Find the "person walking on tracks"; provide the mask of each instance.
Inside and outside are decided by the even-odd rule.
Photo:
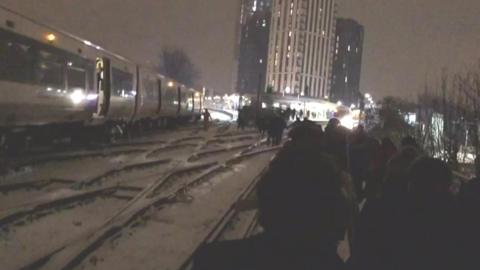
[[[205,109],[203,115],[204,130],[208,130],[210,124],[210,120],[212,120],[211,114],[209,113],[208,109]]]

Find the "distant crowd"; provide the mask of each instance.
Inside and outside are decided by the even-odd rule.
[[[361,125],[352,131],[342,127],[337,119],[332,119],[324,129],[319,125],[307,120],[293,122],[288,135],[289,139],[270,165],[268,170],[259,183],[257,193],[257,205],[262,233],[247,239],[218,242],[201,247],[195,255],[194,270],[304,270],[316,269],[335,270],[339,269],[380,270],[433,270],[480,269],[480,260],[477,256],[480,242],[480,180],[476,178],[462,184],[459,192],[454,187],[453,173],[444,161],[425,156],[420,147],[412,137],[405,137],[397,147],[388,137],[378,140],[369,136]],[[278,133],[271,139],[274,144],[280,143],[276,137],[280,131],[280,141],[287,122],[280,122],[275,116],[268,118],[269,128]],[[341,259],[337,251],[340,241],[349,242],[350,256],[346,261]]]

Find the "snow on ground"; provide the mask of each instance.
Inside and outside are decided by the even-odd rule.
[[[120,270],[135,269],[177,269],[188,257],[202,241],[220,218],[230,207],[234,203],[236,198],[263,169],[271,159],[273,153],[265,153],[244,162],[234,167],[234,169],[218,175],[188,193],[193,199],[192,201],[170,205],[150,213],[150,218],[139,226],[124,231],[120,237],[106,243],[83,261],[77,269],[116,269]]]
[[[191,204],[176,204],[154,213],[151,222],[147,222],[144,227],[138,227],[126,232],[121,238],[102,247],[84,263],[83,267],[91,268],[95,265],[104,269],[146,269],[153,264],[155,269],[170,269],[158,267],[178,264],[195,248],[218,218],[231,204],[240,191],[267,165],[273,153],[266,153],[243,162],[235,167],[236,171],[225,172],[215,177],[208,182],[192,190],[191,195],[195,198]],[[17,182],[54,179],[65,179],[75,181],[82,181],[94,178],[110,170],[121,168],[127,165],[169,158],[171,162],[147,168],[136,169],[112,175],[103,179],[97,184],[82,191],[108,186],[124,185],[144,188],[171,169],[185,162],[194,153],[229,147],[235,147],[256,142],[259,137],[251,131],[242,132],[224,127],[212,127],[207,131],[195,129],[190,129],[142,138],[137,141],[164,140],[166,144],[136,145],[135,149],[142,148],[145,152],[126,154],[121,154],[104,157],[92,157],[42,163],[30,166],[26,168]],[[99,197],[85,204],[76,204],[73,208],[55,209],[47,215],[33,219],[26,219],[25,223],[11,226],[8,231],[0,231],[0,269],[16,269],[33,259],[89,230],[95,229],[126,204],[126,200]],[[0,211],[34,201],[57,197],[76,192],[68,188],[71,184],[67,183],[51,183],[39,189],[20,189],[0,194]],[[190,165],[225,159],[242,150],[238,149],[204,156]],[[167,151],[159,150],[156,155],[148,156],[151,152],[164,146],[180,146],[189,144],[192,146],[168,149]],[[226,131],[227,136],[214,137],[221,130]],[[128,263],[130,256],[133,263]],[[213,143],[206,144],[210,141],[218,141]]]
[[[90,201],[86,201],[82,204],[75,205],[73,209],[56,209],[46,216],[30,221],[26,220],[25,224],[10,226],[8,231],[0,231],[0,255],[1,269],[18,269],[34,259],[42,255],[46,252],[63,244],[70,239],[75,236],[90,229],[97,227],[107,220],[114,212],[118,210],[124,205],[125,201],[112,198],[102,198],[100,197]]]

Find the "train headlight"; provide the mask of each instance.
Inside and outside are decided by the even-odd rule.
[[[86,97],[82,90],[75,90],[70,94],[70,98],[74,104],[78,104],[82,102]]]

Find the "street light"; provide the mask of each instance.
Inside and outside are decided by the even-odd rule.
[[[173,81],[169,81],[168,83],[168,87],[173,87],[174,85]]]

